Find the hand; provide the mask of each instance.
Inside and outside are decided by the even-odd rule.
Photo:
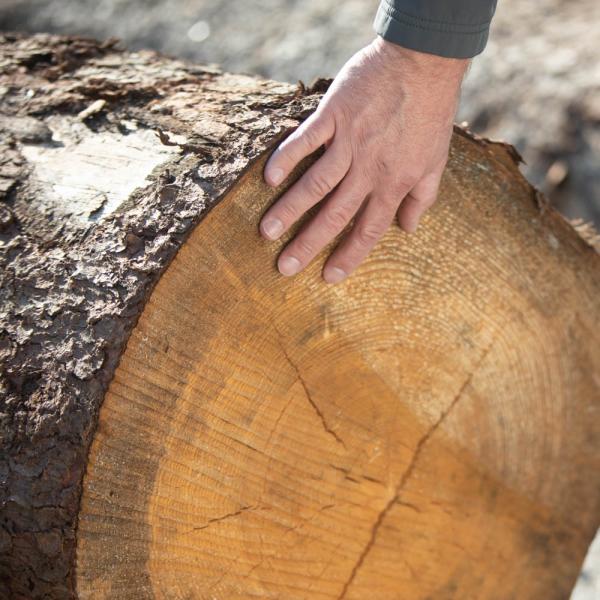
[[[315,216],[286,247],[278,259],[278,269],[284,275],[294,275],[307,266],[318,253],[354,219],[353,227],[331,255],[323,270],[323,278],[330,283],[341,282],[359,265],[386,230],[397,212],[398,225],[407,232],[414,232],[423,213],[434,203],[447,156],[462,78],[468,64],[467,60],[445,58],[409,50],[378,37],[346,63],[322,99],[316,111],[276,148],[265,168],[265,181],[272,186],[279,186],[300,160],[324,145],[326,149],[323,155],[264,215],[260,227],[263,236],[271,240],[277,239],[310,208],[321,201],[322,205]]]

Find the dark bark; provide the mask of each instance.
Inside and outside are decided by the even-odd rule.
[[[273,140],[298,124],[317,104],[319,93],[269,81],[225,74],[214,68],[189,65],[148,52],[128,53],[116,48],[115,43],[40,35],[30,37],[0,35],[0,438],[0,596],[20,598],[67,598],[73,596],[73,569],[76,522],[87,453],[94,431],[99,407],[125,343],[155,282],[194,226]],[[105,181],[87,181],[86,201],[61,202],[59,185],[75,188],[69,169],[81,170],[83,158],[73,159],[71,143],[84,144],[100,139],[107,149],[114,143],[126,156],[140,144],[145,155],[156,153],[159,167],[144,163],[149,180],[133,191],[106,189]],[[163,146],[172,153],[161,157],[160,143],[151,132],[161,129],[163,143],[180,142],[181,146]],[[117,163],[100,168],[100,174],[118,169]],[[94,159],[104,160],[100,149]]]

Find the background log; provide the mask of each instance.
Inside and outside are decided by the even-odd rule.
[[[599,516],[597,385],[600,266],[598,254],[521,177],[512,148],[475,139],[457,129],[440,201],[414,239],[392,229],[358,274],[342,286],[328,287],[319,280],[319,262],[293,281],[279,279],[272,265],[281,246],[259,240],[257,219],[275,197],[260,181],[265,152],[315,107],[326,82],[307,89],[185,64],[147,52],[125,53],[108,44],[73,38],[3,36],[0,61],[2,326],[2,417],[0,567],[4,595],[11,597],[150,597],[423,598],[564,598],[574,582]]]

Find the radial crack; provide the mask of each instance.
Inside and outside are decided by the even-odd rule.
[[[295,372],[298,380],[302,386],[308,401],[319,418],[325,431],[334,438],[336,442],[340,444],[346,449],[346,444],[337,434],[334,430],[329,427],[323,414],[318,406],[313,399],[306,383],[299,369],[287,352],[283,344],[280,342],[280,346],[287,361]]]
[[[448,406],[440,414],[438,418],[434,423],[419,440],[416,446],[409,464],[395,489],[395,493],[387,503],[379,514],[374,524],[371,529],[371,534],[363,550],[356,561],[348,579],[345,583],[337,600],[343,600],[348,590],[372,548],[375,542],[379,529],[387,514],[396,503],[399,502],[402,492],[407,482],[412,475],[424,447],[431,438],[435,432],[442,424],[458,403],[464,392],[470,384],[475,374],[491,350],[493,341],[484,352],[475,367],[465,380],[458,392]]]
[[[368,541],[355,564],[348,579],[345,583],[343,588],[337,600],[342,600],[345,596],[350,586],[354,580],[359,570],[375,542],[378,530],[385,517],[397,499],[397,494],[388,501],[388,502],[378,516],[371,530],[371,533]]]

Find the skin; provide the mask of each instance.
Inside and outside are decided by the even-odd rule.
[[[323,270],[323,277],[327,283],[339,283],[355,270],[385,232],[396,215],[399,226],[408,233],[414,232],[423,213],[435,202],[442,174],[447,160],[454,116],[457,110],[460,88],[469,60],[444,58],[407,49],[378,37],[346,63],[322,99],[316,111],[279,145],[269,159],[264,172],[265,182],[274,187],[279,186],[301,160],[324,145],[326,149],[322,157],[262,216],[260,232],[268,240],[277,240],[314,205],[321,203],[317,213],[286,247],[278,258],[278,268],[282,275],[291,276],[301,271],[353,220],[352,226],[328,259]]]

